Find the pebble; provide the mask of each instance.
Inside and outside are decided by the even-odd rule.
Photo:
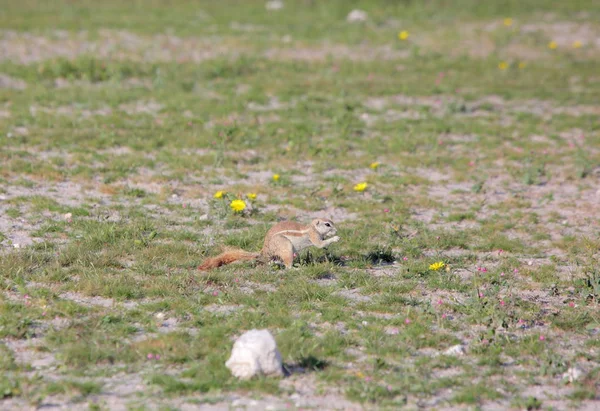
[[[578,380],[582,377],[584,373],[583,372],[580,368],[576,367],[570,367],[563,375],[563,380],[567,380],[571,383]]]
[[[451,347],[444,351],[444,355],[455,356],[462,356],[466,354],[466,350],[464,346],[459,344]]]
[[[350,12],[347,16],[347,21],[352,23],[353,22],[363,22],[367,20],[368,19],[368,15],[365,11],[356,9]]]
[[[268,1],[265,6],[267,10],[279,10],[283,8],[284,6],[283,2],[279,0],[270,0],[272,1]]]

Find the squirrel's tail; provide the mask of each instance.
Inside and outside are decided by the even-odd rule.
[[[239,249],[227,249],[222,253],[215,257],[207,258],[197,269],[204,271],[232,263],[236,261],[247,260],[252,260],[256,259],[261,255],[258,253],[253,253],[249,252]]]

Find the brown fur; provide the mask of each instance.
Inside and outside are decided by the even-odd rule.
[[[201,270],[208,270],[238,261],[243,260],[258,260],[262,262],[267,262],[268,260],[277,259],[283,262],[286,268],[291,268],[296,253],[307,247],[312,246],[322,248],[327,246],[333,242],[339,241],[339,237],[325,239],[326,236],[334,234],[336,231],[331,220],[323,219],[315,219],[308,225],[303,225],[299,223],[291,221],[285,221],[275,224],[266,234],[263,247],[260,253],[252,253],[239,249],[230,249],[226,250],[221,254],[215,257],[206,259],[204,263],[198,267]]]
[[[236,261],[249,260],[257,259],[260,254],[248,252],[240,249],[229,249],[215,257],[208,258],[197,268],[203,271],[208,270],[232,263]]]

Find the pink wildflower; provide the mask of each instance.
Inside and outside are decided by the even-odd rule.
[[[405,319],[405,324],[410,324],[411,322],[412,321],[408,318]]]
[[[573,307],[571,308],[575,307],[575,303],[573,302],[569,302],[569,307]]]
[[[544,341],[545,340],[545,336],[541,335],[540,335],[539,339],[540,341]]]
[[[151,360],[152,358],[153,360],[154,356],[152,353],[148,353],[147,355],[147,359]]]
[[[218,294],[218,291],[214,290],[216,291],[213,291],[212,295],[214,296],[218,296],[219,292]]]

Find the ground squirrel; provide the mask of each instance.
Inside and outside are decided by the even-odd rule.
[[[215,257],[206,259],[203,264],[197,267],[201,270],[207,270],[241,260],[256,260],[269,261],[277,258],[288,268],[292,267],[294,257],[302,250],[311,246],[323,248],[341,239],[335,235],[337,231],[332,220],[318,218],[313,220],[308,226],[292,221],[283,221],[274,225],[266,234],[263,247],[260,253],[253,253],[238,249],[230,249]]]

